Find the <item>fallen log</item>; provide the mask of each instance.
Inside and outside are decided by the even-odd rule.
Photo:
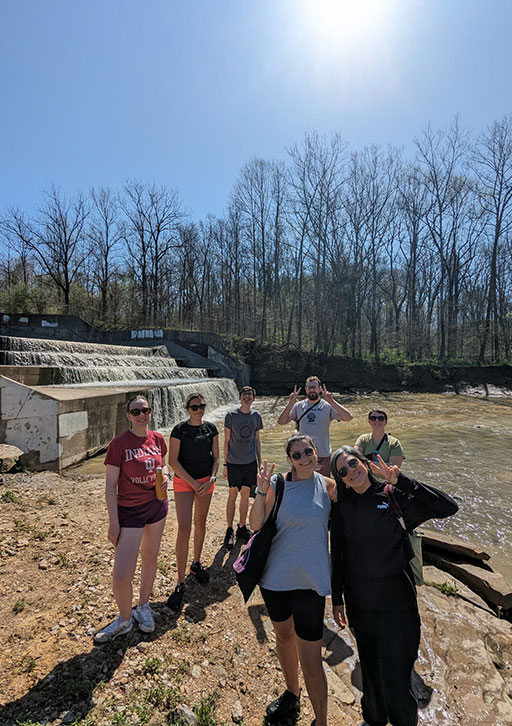
[[[429,551],[424,553],[424,560],[438,568],[450,573],[487,601],[506,610],[512,607],[512,586],[498,573],[493,571],[488,565],[481,567],[471,563],[449,558],[437,552]]]
[[[489,560],[491,556],[476,545],[472,543],[452,537],[436,531],[420,527],[418,530],[422,537],[422,544],[423,548],[432,548],[439,550],[455,553],[471,559],[484,560]]]

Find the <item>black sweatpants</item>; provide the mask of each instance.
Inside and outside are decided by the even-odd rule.
[[[385,726],[390,723],[394,726],[417,726],[417,702],[411,690],[411,675],[418,651],[420,636],[420,622],[416,598],[416,592],[408,573],[404,572],[399,575],[385,578],[358,578],[346,585],[345,594],[349,622],[356,638],[362,674],[363,687],[362,710],[364,720],[371,726]]]

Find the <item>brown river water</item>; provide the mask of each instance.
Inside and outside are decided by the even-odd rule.
[[[371,408],[384,409],[388,415],[387,431],[401,440],[406,457],[403,472],[419,480],[445,490],[459,502],[459,514],[446,520],[436,520],[429,523],[429,527],[477,544],[492,555],[492,563],[512,584],[512,400],[504,397],[483,399],[452,394],[422,394],[398,393],[389,395],[374,394],[351,397],[335,396],[338,400],[350,410],[354,418],[350,423],[332,422],[331,427],[331,445],[333,449],[344,444],[353,444],[358,436],[369,431],[367,416]],[[286,397],[263,397],[256,400],[254,407],[263,415],[264,429],[261,434],[263,457],[276,464],[277,470],[286,471],[288,467],[283,445],[294,430],[294,425],[277,426],[277,418],[287,401]],[[86,462],[74,470],[78,473],[98,473],[103,471],[103,455]],[[223,447],[223,417],[228,407],[206,414],[205,418],[218,424]],[[220,476],[219,485],[226,484]]]

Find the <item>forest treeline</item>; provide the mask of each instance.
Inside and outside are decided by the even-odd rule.
[[[457,119],[445,129],[426,127],[416,139],[413,159],[394,147],[373,146],[352,152],[341,135],[306,134],[302,142],[287,149],[284,162],[253,158],[244,165],[235,181],[223,216],[193,221],[185,212],[177,190],[131,179],[122,189],[96,188],[69,198],[53,185],[43,192],[40,207],[33,215],[18,208],[6,208],[0,221],[3,249],[0,259],[0,309],[7,312],[74,313],[99,326],[192,328],[307,350],[383,360],[468,359],[483,361],[510,360],[512,339],[512,116],[506,116],[477,135],[461,128]]]

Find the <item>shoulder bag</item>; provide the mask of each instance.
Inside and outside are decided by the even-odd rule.
[[[406,527],[402,512],[394,495],[394,488],[391,484],[387,484],[384,488],[384,492],[399,522],[408,538],[411,553],[410,564],[416,586],[424,583],[422,567],[423,567],[422,548],[422,537],[415,531],[408,533]]]
[[[276,532],[276,518],[284,494],[284,477],[278,473],[277,478],[275,502],[271,512],[261,529],[254,533],[246,544],[242,548],[238,557],[233,564],[237,582],[244,598],[244,602],[247,602],[262,575],[270,549],[273,538]]]

